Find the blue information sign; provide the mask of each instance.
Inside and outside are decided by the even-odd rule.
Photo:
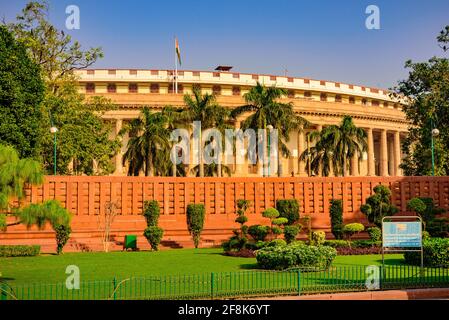
[[[383,247],[393,247],[398,248],[402,247],[411,248],[422,248],[422,238],[421,221],[418,222],[383,222]]]

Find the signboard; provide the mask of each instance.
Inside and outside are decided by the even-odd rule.
[[[398,221],[392,222],[387,222],[383,221],[383,247],[388,248],[422,248],[422,231],[421,227],[422,225],[421,221],[413,222]]]

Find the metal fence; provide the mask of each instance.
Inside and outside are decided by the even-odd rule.
[[[16,299],[23,300],[97,300],[154,299],[215,299],[263,296],[293,295],[319,293],[359,291],[436,287],[449,287],[449,268],[424,268],[408,266],[390,266],[382,267],[343,265],[337,265],[324,270],[257,271],[225,272],[209,273],[191,275],[171,275],[140,277],[134,277],[123,279],[82,281],[77,289],[68,289],[65,283],[51,284],[38,283],[34,284],[17,285],[0,282],[0,300]]]

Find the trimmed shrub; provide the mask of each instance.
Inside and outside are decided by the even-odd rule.
[[[356,248],[363,248],[376,247],[380,247],[382,243],[381,241],[363,240],[354,240],[350,242],[351,247]]]
[[[275,239],[271,241],[265,246],[269,247],[284,246],[288,245],[287,244],[286,241],[282,239]]]
[[[154,200],[150,200],[152,201],[145,201],[144,204],[144,210],[143,214],[146,220],[147,224],[148,227],[155,226],[159,225],[158,224],[158,220],[160,215],[160,209],[158,201]]]
[[[310,244],[315,246],[319,246],[323,245],[326,239],[326,235],[324,231],[313,231],[311,235],[310,242]]]
[[[68,241],[70,237],[71,231],[72,231],[70,226],[68,225],[60,224],[62,225],[54,225],[53,228],[56,234],[56,239],[57,247],[56,252],[57,250],[57,254],[61,254],[63,250],[64,247]]]
[[[342,200],[334,199],[333,198],[330,202],[330,211],[329,211],[331,223],[331,231],[335,238],[336,239],[343,239],[343,211]]]
[[[280,218],[273,219],[272,222],[273,225],[281,226],[288,223],[288,219],[287,218],[279,217]]]
[[[371,241],[375,242],[383,240],[382,239],[382,232],[380,228],[378,227],[370,227],[372,228],[368,228],[367,231],[369,235]]]
[[[188,229],[193,239],[195,248],[198,248],[200,239],[201,233],[204,227],[205,213],[205,208],[203,204],[189,204],[187,207],[187,223]]]
[[[299,233],[301,229],[301,226],[299,225],[286,225],[284,228],[284,237],[286,241],[288,244],[294,241]]]
[[[16,257],[35,256],[39,255],[41,247],[37,245],[0,245],[0,257]]]
[[[343,230],[343,231],[347,236],[348,239],[351,239],[352,236],[357,233],[364,231],[364,229],[365,229],[363,225],[359,223],[352,223],[344,225]]]
[[[274,208],[269,208],[265,210],[264,210],[262,214],[263,216],[264,217],[269,219],[272,220],[279,217],[279,211]]]
[[[304,270],[320,270],[327,269],[331,264],[337,253],[335,249],[330,247],[324,246],[317,247],[315,246],[308,246],[301,243],[297,243],[284,246],[267,247],[261,249],[256,252],[256,258],[259,266],[264,269],[281,270],[294,267],[298,267]]]
[[[144,231],[144,235],[151,247],[153,251],[158,251],[158,247],[162,239],[163,235],[164,232],[162,228],[157,226],[148,226]]]
[[[345,240],[326,240],[324,243],[325,246],[330,246],[334,248],[347,248],[351,247],[351,243],[349,241]]]
[[[281,218],[282,217],[288,219],[288,225],[291,225],[297,222],[300,218],[299,205],[298,201],[295,199],[280,199],[276,201],[276,208],[279,212]]]
[[[366,199],[366,204],[362,205],[360,209],[367,217],[369,222],[374,224],[380,228],[382,224],[382,218],[386,216],[392,216],[398,212],[398,208],[391,204],[391,192],[389,188],[385,186],[381,185],[377,185],[374,189],[374,194]]]
[[[424,265],[428,267],[449,267],[449,239],[435,238],[431,238],[423,241]],[[421,265],[421,252],[405,252],[404,255],[405,263],[413,265]]]
[[[248,234],[256,241],[265,241],[265,240],[268,235],[270,231],[270,227],[269,226],[257,225],[253,225],[248,228]]]

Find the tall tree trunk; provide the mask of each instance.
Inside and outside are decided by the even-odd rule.
[[[343,176],[346,177],[347,175],[347,157],[346,152],[344,152],[343,157]]]

